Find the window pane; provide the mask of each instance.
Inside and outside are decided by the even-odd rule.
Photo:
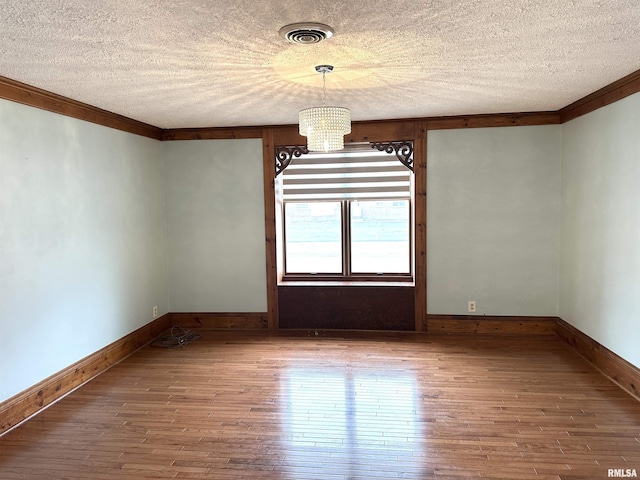
[[[409,200],[385,201],[352,201],[351,206],[351,257],[353,273],[410,273]]]
[[[285,205],[286,273],[342,273],[342,259],[341,206],[340,202],[319,202],[297,203],[287,202]]]

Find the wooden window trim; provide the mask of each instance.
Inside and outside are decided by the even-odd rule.
[[[415,179],[414,184],[413,245],[413,266],[415,305],[415,331],[420,332],[427,330],[426,318],[427,306],[426,273],[427,267],[426,250],[427,246],[426,229],[427,207],[426,203],[427,153],[427,137],[428,119],[415,120],[362,122],[352,124],[352,133],[344,139],[347,143],[370,142],[381,142],[401,140],[409,140],[414,142],[414,167]],[[267,258],[267,295],[269,328],[278,329],[278,282],[283,280],[284,267],[280,245],[281,240],[275,237],[276,229],[281,227],[282,218],[276,204],[275,195],[276,184],[274,159],[276,146],[297,145],[305,145],[305,138],[300,136],[295,125],[263,128],[263,140],[265,199],[265,223]]]

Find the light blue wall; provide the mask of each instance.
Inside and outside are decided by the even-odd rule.
[[[554,316],[558,314],[558,293],[561,127],[557,125],[428,131],[427,192],[427,282],[428,312],[432,314],[467,314],[468,300],[477,301],[477,315],[511,315]]]
[[[151,321],[153,305],[157,305],[161,315],[167,312],[167,255],[160,142],[0,99],[0,333],[0,401],[5,400]]]
[[[266,312],[266,293],[262,159],[261,140],[225,140],[163,143],[0,99],[0,327],[4,335],[0,356],[0,402],[27,388],[151,321],[152,306],[158,305],[160,315],[170,311]],[[637,180],[640,176],[640,93],[563,125],[434,131],[428,133],[428,313],[465,314],[468,300],[477,300],[478,315],[558,315],[635,365],[640,365],[637,332],[640,327],[640,196]]]
[[[174,312],[263,312],[267,311],[266,288],[266,250],[265,246],[262,147],[261,139],[209,140],[165,142],[164,147],[164,173],[166,184],[169,258],[170,310]]]
[[[640,94],[636,94],[573,120],[563,125],[562,198],[561,271],[561,302],[560,317],[633,364],[640,367]]]

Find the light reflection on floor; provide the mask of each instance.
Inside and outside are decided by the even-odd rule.
[[[379,375],[369,369],[319,369],[295,367],[287,370],[282,386],[282,407],[287,413],[281,416],[287,423],[282,426],[286,441],[284,452],[292,479],[296,477],[296,471],[307,471],[312,468],[326,476],[338,475],[342,478],[367,478],[384,474],[391,477],[402,476],[417,478],[420,473],[420,459],[414,455],[415,439],[420,437],[420,426],[416,420],[420,418],[416,379],[408,372]]]

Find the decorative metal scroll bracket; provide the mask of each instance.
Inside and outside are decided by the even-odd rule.
[[[306,146],[277,146],[275,150],[275,176],[277,176],[288,167],[288,166],[295,157],[299,157],[304,154],[310,153]]]
[[[395,141],[391,142],[387,142],[371,143],[371,147],[380,151],[383,151],[389,154],[395,154],[399,161],[410,170],[414,172],[413,161],[413,143],[410,141]]]

